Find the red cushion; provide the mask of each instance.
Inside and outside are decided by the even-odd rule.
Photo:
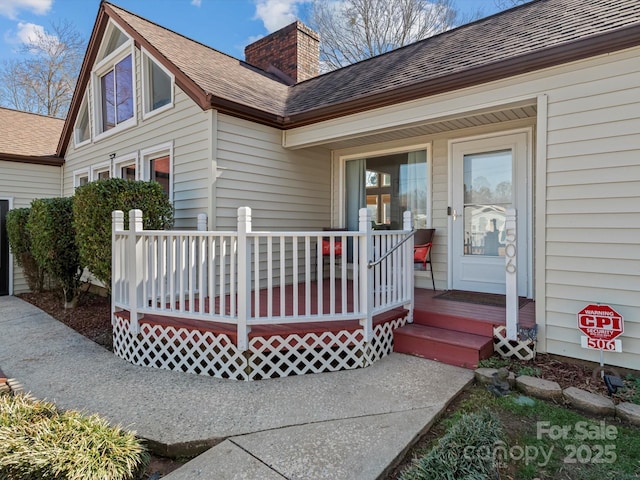
[[[430,249],[432,244],[425,244],[423,245],[418,245],[414,246],[414,262],[425,262]]]
[[[322,255],[330,256],[331,252],[331,241],[323,238],[322,243]],[[334,244],[334,256],[338,256],[342,255],[342,244],[341,239],[335,239]]]

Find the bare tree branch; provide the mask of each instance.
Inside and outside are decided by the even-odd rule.
[[[4,62],[0,70],[0,101],[3,105],[20,110],[60,117],[64,117],[68,110],[77,77],[83,59],[86,43],[74,26],[68,22],[53,23],[50,32],[36,30],[28,42],[21,47],[22,59]]]
[[[366,59],[447,30],[456,25],[459,17],[452,0],[341,0],[335,1],[313,0],[310,18],[311,25],[320,35],[322,69],[326,71],[334,69]]]

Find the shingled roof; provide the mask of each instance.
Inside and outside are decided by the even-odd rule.
[[[57,118],[4,108],[0,107],[0,160],[53,165],[61,165],[63,160],[55,156],[58,142],[64,124],[64,120]]]
[[[176,75],[176,83],[204,109],[210,108],[278,128],[291,128],[353,113],[467,87],[622,49],[640,45],[640,0],[535,0],[525,4],[390,52],[288,87],[275,76],[167,29],[107,2],[102,3],[64,133],[59,146],[59,153],[66,148],[80,103],[89,75],[108,17],[112,18],[132,36],[138,46],[143,46]]]

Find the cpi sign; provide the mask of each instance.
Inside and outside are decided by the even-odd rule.
[[[613,351],[620,351],[619,341],[614,340],[624,332],[623,317],[614,310],[609,305],[595,305],[591,304],[583,308],[578,314],[578,327],[587,337],[583,338],[582,347]]]

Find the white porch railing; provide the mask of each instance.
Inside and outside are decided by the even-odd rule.
[[[113,211],[112,248],[112,311],[128,310],[130,314],[130,327],[133,333],[138,333],[140,319],[147,314],[236,324],[238,349],[248,349],[248,335],[253,325],[359,320],[367,342],[373,337],[372,316],[404,305],[412,312],[413,292],[413,240],[403,241],[412,234],[411,213],[405,212],[403,231],[372,230],[370,212],[361,208],[359,231],[273,232],[252,232],[251,211],[247,206],[238,209],[238,231],[205,231],[206,219],[199,218],[198,231],[149,231],[142,228],[142,211],[131,210],[128,230],[124,230],[124,217],[121,211]],[[322,238],[329,239],[332,247],[342,241],[342,256],[331,255],[322,257]]]

